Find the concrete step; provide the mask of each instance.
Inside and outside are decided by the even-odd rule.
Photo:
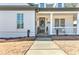
[[[47,37],[37,37],[36,40],[39,41],[51,41],[51,38]]]

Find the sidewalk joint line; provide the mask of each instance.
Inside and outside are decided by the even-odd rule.
[[[25,56],[27,53],[35,42],[35,39],[34,41],[30,47],[29,46],[28,51],[27,49],[24,53]]]
[[[70,55],[61,47],[60,46],[60,45],[55,42],[56,45],[63,51],[68,55]]]

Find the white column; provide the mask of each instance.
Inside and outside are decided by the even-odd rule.
[[[52,21],[53,19],[52,20],[53,16],[52,18],[53,14],[51,12],[50,14],[50,35],[52,35]]]
[[[79,35],[79,11],[77,14],[77,35]]]

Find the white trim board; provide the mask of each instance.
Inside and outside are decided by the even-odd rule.
[[[79,11],[39,11],[41,12],[37,12],[40,13],[79,13]]]

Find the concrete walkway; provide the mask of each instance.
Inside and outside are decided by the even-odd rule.
[[[51,38],[37,38],[33,45],[32,46],[26,54],[27,55],[66,55],[66,53],[53,41],[51,41]],[[41,40],[41,41],[40,42],[40,40]],[[42,42],[42,40],[43,40],[43,41]],[[45,42],[45,40],[46,40],[46,41]]]

